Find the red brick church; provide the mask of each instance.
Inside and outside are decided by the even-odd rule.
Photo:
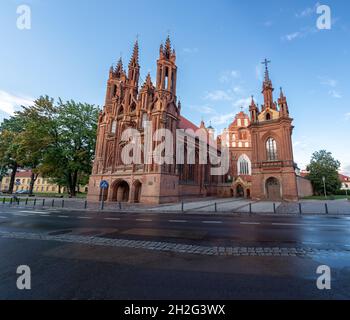
[[[293,159],[292,136],[293,127],[286,99],[281,89],[278,103],[273,100],[273,87],[270,79],[266,61],[265,77],[263,87],[264,104],[260,107],[255,103],[253,98],[249,109],[250,115],[240,112],[229,127],[217,139],[218,145],[228,147],[230,154],[230,165],[229,172],[220,176],[209,175],[210,164],[191,163],[177,164],[164,164],[148,163],[125,165],[121,158],[122,143],[121,134],[126,128],[134,128],[140,131],[143,145],[143,133],[145,121],[150,121],[153,130],[167,129],[175,133],[179,129],[205,130],[209,136],[213,137],[213,127],[206,128],[203,120],[199,127],[181,115],[181,105],[176,93],[177,75],[176,52],[172,49],[169,36],[165,43],[160,46],[155,85],[148,74],[143,84],[139,88],[140,71],[138,42],[136,42],[127,72],[124,70],[122,60],[118,62],[116,67],[111,67],[108,78],[105,105],[99,117],[95,159],[92,174],[90,178],[88,200],[99,201],[103,195],[106,201],[153,203],[154,204],[180,201],[185,198],[217,195],[224,197],[246,197],[259,200],[279,200],[294,201],[298,199],[298,179],[295,172],[296,166]],[[107,180],[109,184],[108,190],[102,193],[99,186],[101,180]],[[198,160],[198,139],[196,139],[195,153]]]

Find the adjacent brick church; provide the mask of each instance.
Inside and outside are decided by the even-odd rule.
[[[226,197],[247,197],[259,200],[265,199],[294,201],[298,199],[298,186],[291,139],[293,128],[286,98],[281,90],[277,104],[273,99],[273,88],[267,67],[268,61],[264,60],[266,67],[263,88],[264,103],[260,108],[255,103],[253,98],[249,109],[250,115],[240,112],[229,127],[217,139],[220,154],[220,146],[228,147],[230,156],[230,168],[228,173],[220,176],[210,175],[210,164],[190,163],[161,165],[154,163],[125,165],[121,158],[121,151],[124,145],[121,139],[122,132],[128,128],[135,128],[141,132],[142,140],[145,121],[151,122],[153,130],[167,129],[174,133],[178,129],[205,130],[209,136],[213,137],[213,127],[205,127],[203,120],[199,127],[181,115],[181,104],[177,99],[176,91],[177,77],[176,52],[171,47],[169,36],[165,43],[160,46],[155,86],[148,74],[143,84],[139,88],[140,71],[138,42],[136,42],[127,72],[123,69],[123,64],[120,59],[115,68],[111,67],[107,84],[105,106],[99,117],[95,159],[92,174],[90,178],[88,199],[92,201],[101,200],[102,196],[108,201],[137,202],[154,204],[180,201],[185,198],[216,195]],[[109,181],[109,189],[102,194],[99,185],[101,180]],[[195,147],[196,159],[198,159],[198,139],[196,138]],[[209,145],[208,153],[212,152],[213,146]]]

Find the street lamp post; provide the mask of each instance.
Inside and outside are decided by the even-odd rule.
[[[324,192],[325,198],[327,201],[327,197],[326,184],[326,179],[324,175],[322,178],[324,187]]]

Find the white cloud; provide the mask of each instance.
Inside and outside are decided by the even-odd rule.
[[[321,84],[329,86],[333,88],[335,88],[336,87],[338,82],[335,80],[330,78],[324,77],[320,77],[321,81]]]
[[[350,163],[345,164],[344,166],[342,166],[340,171],[344,174],[348,176],[350,176]]]
[[[24,106],[28,106],[33,104],[34,99],[21,95],[14,95],[5,91],[1,90],[0,91],[0,110],[6,113],[6,114],[13,115],[16,110],[20,108],[18,107]]]
[[[342,94],[337,90],[336,90],[338,83],[338,81],[334,79],[327,77],[319,77],[321,81],[320,80],[321,85],[323,85],[329,87],[330,91],[329,89],[328,93],[332,98],[338,99],[340,99],[342,98]]]
[[[288,34],[284,36],[282,36],[282,40],[291,41],[301,36],[301,33],[299,32],[293,32],[295,33]]]
[[[320,7],[320,3],[318,2],[312,7],[308,7],[297,13],[294,15],[298,18],[302,18],[310,16],[313,14],[316,14],[316,10],[319,5]]]
[[[345,116],[346,120],[350,120],[350,112],[348,113],[346,113]]]
[[[227,83],[231,81],[240,77],[240,73],[236,70],[228,70],[230,71],[226,71],[221,74],[219,81],[223,83]]]
[[[212,114],[216,113],[215,109],[210,106],[206,105],[200,106],[196,106],[192,105],[191,107],[190,105],[190,108],[197,111],[198,112],[205,114]]]
[[[262,24],[266,27],[271,27],[273,24],[273,22],[271,21],[266,21]]]
[[[223,90],[215,90],[211,92],[207,92],[204,98],[205,100],[218,101],[229,101],[233,100],[232,94],[228,89],[227,91]]]
[[[341,99],[342,97],[342,96],[338,91],[334,90],[330,90],[329,93],[331,96],[332,97],[337,99]]]
[[[219,125],[229,124],[234,118],[235,117],[235,113],[229,113],[227,114],[217,115],[211,118],[212,125],[221,126]]]
[[[183,48],[182,51],[184,54],[194,54],[199,52],[199,49],[197,48]]]
[[[233,104],[234,107],[244,107],[242,108],[247,109],[249,106],[251,102],[251,97],[247,98],[243,98],[236,100]]]
[[[289,42],[300,38],[304,38],[310,35],[312,35],[318,33],[320,30],[315,27],[306,27],[302,28],[298,31],[287,34],[281,37],[282,42],[283,41],[287,41]]]

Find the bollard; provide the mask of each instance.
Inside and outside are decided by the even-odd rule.
[[[28,204],[28,198],[26,198],[25,205],[26,207]]]
[[[10,200],[9,204],[11,207],[13,200],[11,197]]]
[[[43,199],[42,201],[42,205],[44,208],[45,204],[45,199]]]
[[[84,209],[87,209],[87,200],[85,200],[84,205]]]
[[[299,214],[302,215],[302,205],[303,204],[299,203]]]
[[[34,199],[34,203],[33,205],[35,208],[37,200],[38,199]]]
[[[104,210],[104,199],[102,199],[101,206],[101,210]]]
[[[276,213],[276,205],[277,204],[273,203],[273,212]]]
[[[184,203],[182,200],[181,205],[181,212],[184,212]]]
[[[214,206],[215,212],[217,212],[217,203],[215,201]]]
[[[62,202],[61,207],[64,208],[64,200],[62,198]]]
[[[121,202],[118,202],[119,211],[120,210],[122,209],[122,205]]]
[[[53,198],[52,203],[52,207],[54,207],[55,201]]]
[[[4,196],[3,200],[3,204],[5,204],[6,200]]]
[[[328,208],[328,204],[326,202],[325,205],[325,214],[328,214],[329,212]]]
[[[252,205],[253,204],[249,203],[249,212],[251,215],[252,211]]]

